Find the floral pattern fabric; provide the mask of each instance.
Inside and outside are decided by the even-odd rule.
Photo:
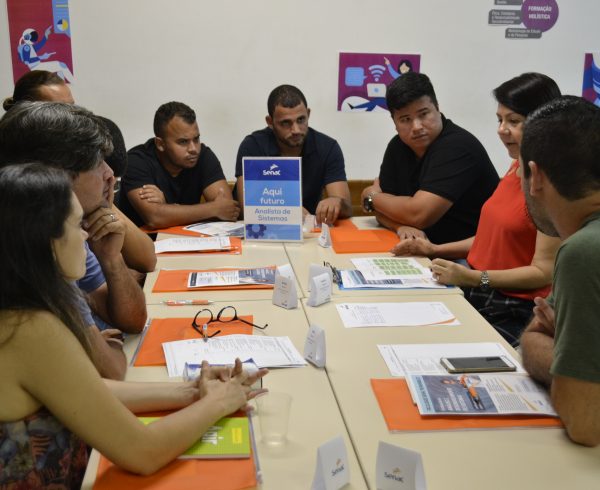
[[[46,409],[42,408],[33,414],[21,420],[12,422],[0,422],[0,490],[19,490],[45,488],[56,490],[80,488],[87,464],[88,452],[86,444],[66,428]]]

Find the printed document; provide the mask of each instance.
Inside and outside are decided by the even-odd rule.
[[[168,252],[202,252],[225,251],[231,249],[231,243],[229,237],[181,237],[161,240],[155,242],[155,252],[158,254]]]
[[[415,326],[436,325],[454,326],[460,324],[453,314],[443,302],[408,302],[406,303],[344,303],[335,305],[345,328]]]
[[[288,337],[255,336],[251,335],[226,335],[205,340],[201,338],[162,343],[168,370],[169,377],[183,376],[186,363],[191,364],[200,364],[205,360],[212,364],[233,364],[237,357],[244,361],[251,358],[258,367],[304,367],[307,363]]]
[[[483,357],[504,356],[516,366],[519,373],[525,373],[525,371],[517,360],[499,343],[487,342],[485,343],[451,343],[429,344],[409,344],[377,345],[379,351],[386,363],[391,375],[397,377],[402,377],[410,375],[441,374],[448,373],[439,361],[443,357]]]

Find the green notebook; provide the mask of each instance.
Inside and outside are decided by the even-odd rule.
[[[249,423],[248,417],[226,417],[219,420],[205,432],[205,434],[184,453],[178,458],[182,459],[238,459],[249,458],[251,454],[250,446]],[[139,420],[145,424],[149,424],[159,419],[161,417],[139,417]]]

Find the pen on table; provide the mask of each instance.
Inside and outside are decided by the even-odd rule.
[[[162,303],[167,305],[168,306],[174,306],[195,305],[206,305],[211,304],[214,302],[208,300],[200,299],[196,299],[194,300],[168,300],[162,301]]]

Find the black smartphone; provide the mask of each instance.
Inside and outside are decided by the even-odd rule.
[[[484,357],[471,357],[441,358],[440,362],[445,369],[450,373],[462,373],[485,372],[508,372],[516,370],[516,366],[504,356],[488,356]]]

